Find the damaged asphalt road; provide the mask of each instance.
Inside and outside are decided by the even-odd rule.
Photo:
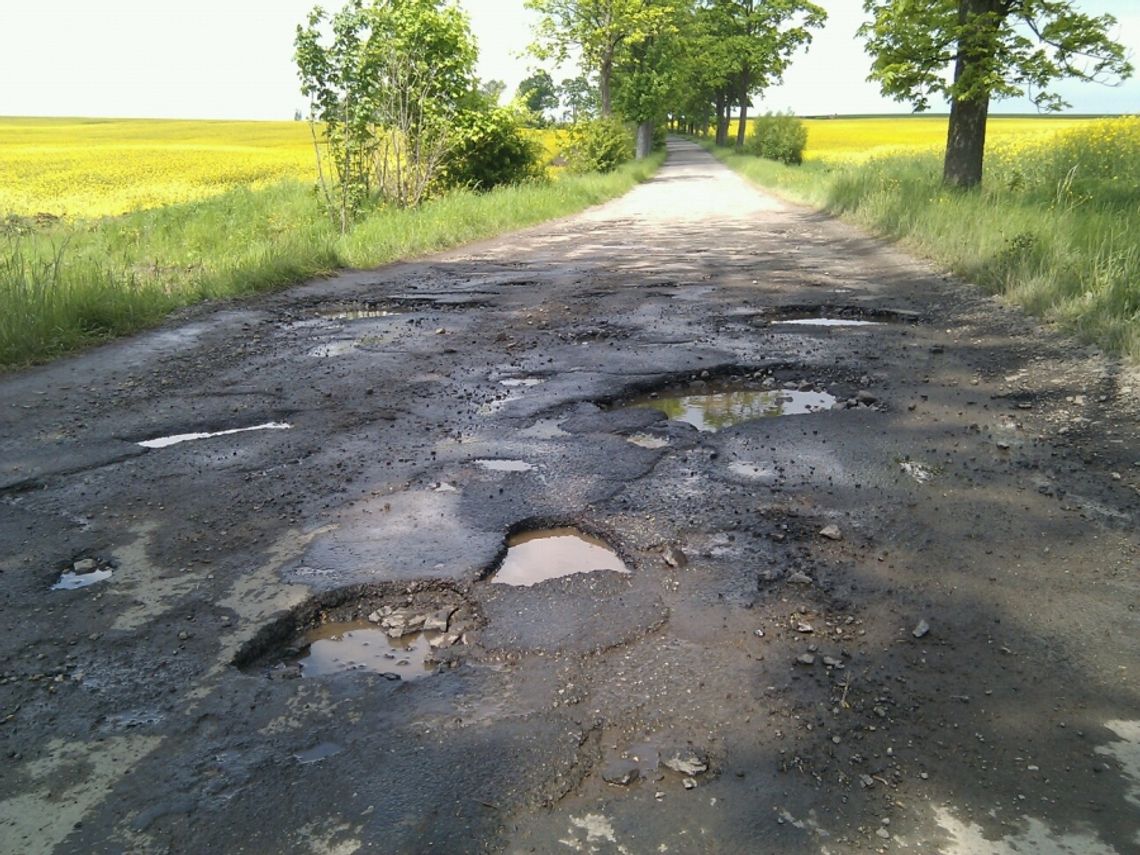
[[[660,175],[622,199],[577,217],[416,262],[342,275],[253,301],[198,311],[160,330],[0,379],[0,600],[6,631],[0,643],[0,851],[18,853],[309,852],[1128,853],[1140,850],[1140,635],[1137,616],[1140,479],[1136,381],[1122,367],[852,228],[756,192],[695,146],[675,140]],[[622,564],[515,587],[491,575],[531,529],[573,529]],[[350,638],[366,643],[332,662],[341,672],[314,676],[318,637]],[[795,393],[813,401],[802,414],[776,415]]]

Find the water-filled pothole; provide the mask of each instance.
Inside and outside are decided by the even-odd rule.
[[[529,587],[543,581],[575,574],[607,570],[622,573],[630,572],[619,556],[600,538],[585,534],[572,526],[520,532],[507,538],[507,554],[491,578],[492,583]]]
[[[405,313],[410,309],[406,306],[386,302],[382,303],[359,301],[355,301],[327,306],[318,311],[319,317],[329,320],[349,321],[390,317]]]
[[[275,679],[328,677],[332,675],[361,672],[382,675],[391,680],[415,680],[436,672],[441,664],[455,664],[468,641],[467,633],[482,624],[476,609],[456,589],[436,583],[413,583],[409,585],[356,586],[334,591],[309,600],[263,627],[236,655],[232,663],[239,668],[261,673]]]
[[[381,627],[367,620],[358,620],[348,622],[323,624],[308,631],[299,642],[300,653],[292,662],[299,666],[301,677],[321,677],[349,671],[362,671],[392,675],[391,679],[415,680],[432,673],[437,664],[434,660],[432,642],[438,645],[445,632],[416,632],[393,638]]]
[[[51,590],[77,590],[110,579],[114,572],[108,568],[100,568],[85,572],[75,572],[71,571],[62,573],[58,581],[52,586]]]
[[[640,396],[627,402],[622,406],[655,409],[664,413],[668,418],[689,423],[701,431],[712,432],[744,422],[765,418],[806,414],[832,409],[838,401],[834,396],[824,391],[791,389],[758,389],[744,388],[732,383],[709,383],[697,389],[668,391]]]
[[[853,327],[917,322],[919,318],[917,313],[901,310],[894,310],[860,306],[806,305],[791,305],[764,310],[755,316],[754,323],[764,325],[785,326],[832,327]]]
[[[514,472],[519,473],[532,471],[535,468],[533,464],[521,460],[507,459],[478,459],[474,461],[475,465],[482,469],[497,472]]]
[[[281,422],[270,422],[247,427],[208,432],[201,432],[171,435],[137,442],[142,447],[153,449],[163,448],[184,442],[253,431],[270,430],[284,430],[292,428],[292,424]]]

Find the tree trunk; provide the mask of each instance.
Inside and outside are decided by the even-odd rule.
[[[643,121],[637,126],[636,145],[636,157],[639,161],[649,156],[652,151],[653,143],[653,133],[654,125],[652,121]]]
[[[727,92],[721,91],[716,94],[715,102],[716,116],[716,126],[715,145],[721,147],[726,147],[728,144],[728,126],[729,122],[727,114]]]
[[[952,98],[944,165],[944,184],[968,189],[977,186],[982,182],[986,132],[990,94],[987,87],[978,85],[974,79],[984,72],[988,60],[996,49],[996,25],[993,17],[1000,14],[1000,4],[994,0],[958,0],[958,15],[961,28],[954,73],[954,94]]]
[[[740,97],[740,109],[736,140],[736,150],[742,151],[745,145],[747,129],[747,113],[750,100],[746,90],[742,90]]]
[[[969,188],[979,185],[982,179],[989,97],[978,100],[964,101],[956,99],[952,101],[944,166],[944,183],[951,186]]]
[[[599,71],[599,81],[600,113],[603,118],[608,118],[612,116],[611,86],[611,80],[613,69],[613,61],[612,57],[607,57],[602,62]]]

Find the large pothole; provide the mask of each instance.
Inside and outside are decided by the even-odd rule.
[[[332,592],[304,603],[264,628],[236,656],[233,663],[242,670],[265,673],[274,678],[327,677],[347,672],[378,674],[390,680],[415,680],[436,672],[446,662],[454,660],[453,652],[468,643],[467,633],[481,624],[477,611],[459,591],[446,585],[420,583],[398,588],[391,586],[364,586]]]
[[[629,569],[613,549],[601,538],[587,534],[572,526],[521,531],[508,537],[506,555],[490,578],[491,583],[529,587],[544,581],[582,573],[609,571],[625,574],[630,573]]]
[[[802,381],[780,383],[775,375],[758,372],[753,374],[721,377],[702,377],[682,383],[668,385],[616,403],[618,408],[645,408],[658,410],[670,419],[687,423],[702,431],[713,432],[745,422],[775,417],[811,414],[834,408],[839,402],[835,395],[823,389],[821,384]]]
[[[783,327],[850,327],[917,323],[920,319],[918,313],[902,310],[893,310],[870,307],[843,305],[789,305],[762,310],[751,317],[752,325]]]

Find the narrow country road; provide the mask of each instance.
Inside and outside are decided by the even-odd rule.
[[[848,226],[757,192],[692,144],[674,140],[660,175],[623,198],[569,219],[423,260],[341,275],[263,298],[196,311],[157,331],[0,379],[0,751],[0,853],[848,853],[1135,853],[1140,851],[1140,452],[1137,381],[1117,364]]]

